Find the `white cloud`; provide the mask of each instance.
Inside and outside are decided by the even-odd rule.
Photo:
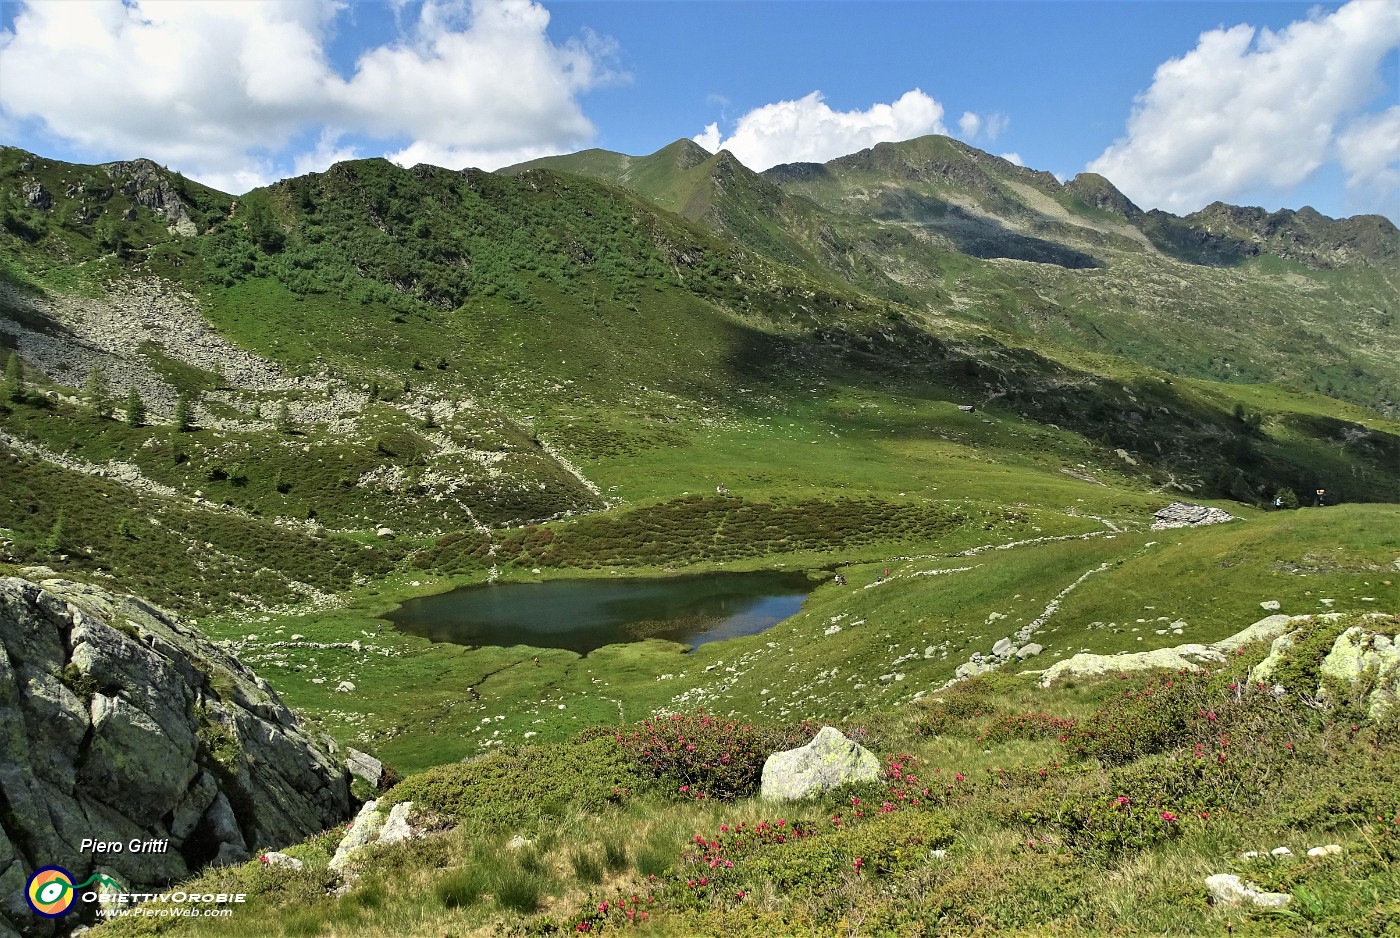
[[[1384,0],[1355,0],[1329,14],[1317,13],[1278,32],[1241,25],[1204,32],[1193,50],[1158,67],[1151,87],[1136,100],[1126,133],[1087,167],[1107,177],[1137,203],[1181,212],[1265,186],[1284,191],[1306,180],[1320,165],[1337,156],[1338,135],[1380,87],[1378,69],[1386,54],[1400,44],[1400,5]],[[1357,142],[1354,150],[1374,150]]]
[[[363,51],[347,77],[332,67],[327,49],[338,19],[349,7],[341,0],[202,2],[191,0],[90,0],[82,3],[27,2],[0,41],[0,119],[12,126],[26,122],[99,158],[149,156],[214,184],[248,186],[285,172],[318,169],[353,151],[336,143],[351,134],[391,142],[399,158],[467,159],[491,169],[523,153],[555,152],[586,142],[595,132],[579,106],[578,95],[620,77],[608,67],[615,48],[590,33],[558,44],[547,36],[548,11],[530,0],[424,0],[413,17],[403,2],[393,8],[403,30],[393,41]],[[321,131],[321,142],[309,152],[285,152],[308,131]]]
[[[800,99],[769,104],[753,109],[738,119],[730,136],[724,137],[715,123],[691,139],[712,152],[726,148],[748,167],[758,171],[786,162],[822,162],[887,141],[900,141],[928,134],[949,132],[942,121],[944,109],[935,99],[916,88],[889,104],[877,103],[865,110],[838,112],[829,107],[818,90]]]
[[[973,112],[965,112],[959,120],[960,136],[967,142],[976,142],[980,139],[988,143],[993,142],[1002,134],[1009,125],[1009,119],[1005,114],[995,113],[984,117]]]
[[[1383,113],[1354,120],[1339,137],[1337,143],[1339,161],[1347,176],[1347,187],[1355,201],[1369,199],[1376,203],[1373,209],[1400,218],[1400,106],[1393,106]]]
[[[1025,165],[1019,153],[1015,152],[1004,152],[1006,153],[999,154],[1000,158],[1012,163],[1017,166],[1023,166]]]

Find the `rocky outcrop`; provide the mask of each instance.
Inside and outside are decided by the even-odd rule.
[[[1163,668],[1197,670],[1207,663],[1222,663],[1237,649],[1252,642],[1273,639],[1289,629],[1293,620],[1289,616],[1275,615],[1258,621],[1245,630],[1212,644],[1187,644],[1137,653],[1107,654],[1079,653],[1041,672],[1040,686],[1048,688],[1056,681],[1066,677]]]
[[[832,727],[823,727],[809,744],[803,747],[773,754],[766,761],[762,772],[761,797],[767,800],[796,800],[850,783],[875,780],[882,774],[879,760],[871,753]]]
[[[1174,502],[1155,513],[1151,530],[1159,530],[1186,527],[1195,527],[1232,521],[1235,517],[1222,510],[1185,502]]]
[[[1306,672],[1318,683],[1302,687],[1278,685],[1278,693],[1302,693],[1327,702],[1337,687],[1362,686],[1367,688],[1363,704],[1371,718],[1380,719],[1400,702],[1400,638],[1393,634],[1395,627],[1394,618],[1383,614],[1368,614],[1357,624],[1342,629],[1315,672]],[[1316,617],[1302,616],[1289,621],[1303,625],[1278,636],[1273,642],[1268,656],[1250,671],[1251,683],[1273,683],[1280,668],[1293,655],[1295,647],[1307,636],[1306,630],[1314,623]],[[1324,614],[1316,620],[1334,621],[1341,617],[1337,614]]]
[[[150,209],[162,217],[167,222],[170,233],[188,237],[198,235],[198,227],[190,216],[176,189],[171,185],[170,174],[152,161],[145,159],[108,163],[104,167],[126,195],[135,203]]]
[[[1328,682],[1358,684],[1366,680],[1371,680],[1371,690],[1366,699],[1369,716],[1378,720],[1395,706],[1400,696],[1400,638],[1376,632],[1363,626],[1352,626],[1340,635],[1319,668],[1322,683],[1318,691],[1319,697],[1325,698],[1329,695]]]
[[[0,578],[0,807],[0,934],[8,922],[37,928],[23,898],[23,886],[34,868],[56,864],[83,878],[99,867],[128,886],[159,886],[188,876],[208,863],[243,860],[259,847],[289,844],[345,820],[351,808],[347,774],[258,676],[195,630],[142,600],[67,581]],[[84,839],[118,843],[123,850],[95,851]],[[130,842],[166,844],[160,852],[132,851]]]
[[[380,801],[370,801],[365,804],[347,830],[329,864],[331,870],[340,874],[349,881],[355,878],[346,868],[371,846],[393,844],[421,836],[421,832],[412,826],[409,820],[413,805],[411,801],[394,804],[386,815],[379,810]]]

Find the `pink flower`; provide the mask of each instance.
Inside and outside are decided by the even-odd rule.
[[[1177,816],[1168,811],[1163,811],[1159,814],[1163,820],[1169,822],[1174,822],[1177,820]]]
[[[853,868],[858,871],[863,867],[863,858],[857,858],[853,863]]]

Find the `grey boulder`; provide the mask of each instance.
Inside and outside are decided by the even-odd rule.
[[[832,727],[823,727],[806,746],[773,754],[766,761],[761,776],[761,797],[767,800],[795,800],[851,783],[878,780],[882,775],[879,760],[871,753]]]

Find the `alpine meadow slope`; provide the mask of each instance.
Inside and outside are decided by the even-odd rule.
[[[209,638],[297,712],[307,739],[371,752],[391,768],[378,783],[355,782],[366,838],[382,823],[414,835],[351,855],[340,826],[288,845],[244,829],[247,850],[291,857],[195,871],[192,890],[249,893],[268,934],[659,933],[1384,935],[1399,916],[1395,728],[1390,667],[1400,601],[1399,234],[1386,219],[1212,205],[1185,218],[1138,208],[1100,175],[1061,181],[941,136],[757,172],[685,140],[638,158],[594,149],[488,173],[358,159],[230,197],[145,160],[86,166],[0,148],[0,575],[146,598]],[[762,633],[690,648],[654,638],[594,650],[437,644],[396,630],[381,617],[407,599],[470,585],[580,578],[649,578],[769,569],[805,572],[814,588],[798,614]],[[779,807],[757,797],[765,756],[804,745],[828,723],[879,757],[880,779]],[[1078,656],[1134,654],[1234,642],[1200,673],[1088,673],[1041,688],[1041,674]],[[96,934],[249,934],[243,908],[223,920],[125,919]],[[1215,904],[1203,881],[1222,872],[1292,896],[1283,910]],[[1176,500],[1211,506],[1233,519],[1203,527],[1154,527],[1154,513]],[[1360,640],[1376,665],[1339,680],[1327,656]],[[1273,612],[1287,620],[1283,646],[1245,630]],[[1266,658],[1281,690],[1252,676]],[[1292,860],[1244,859],[1283,845]]]

